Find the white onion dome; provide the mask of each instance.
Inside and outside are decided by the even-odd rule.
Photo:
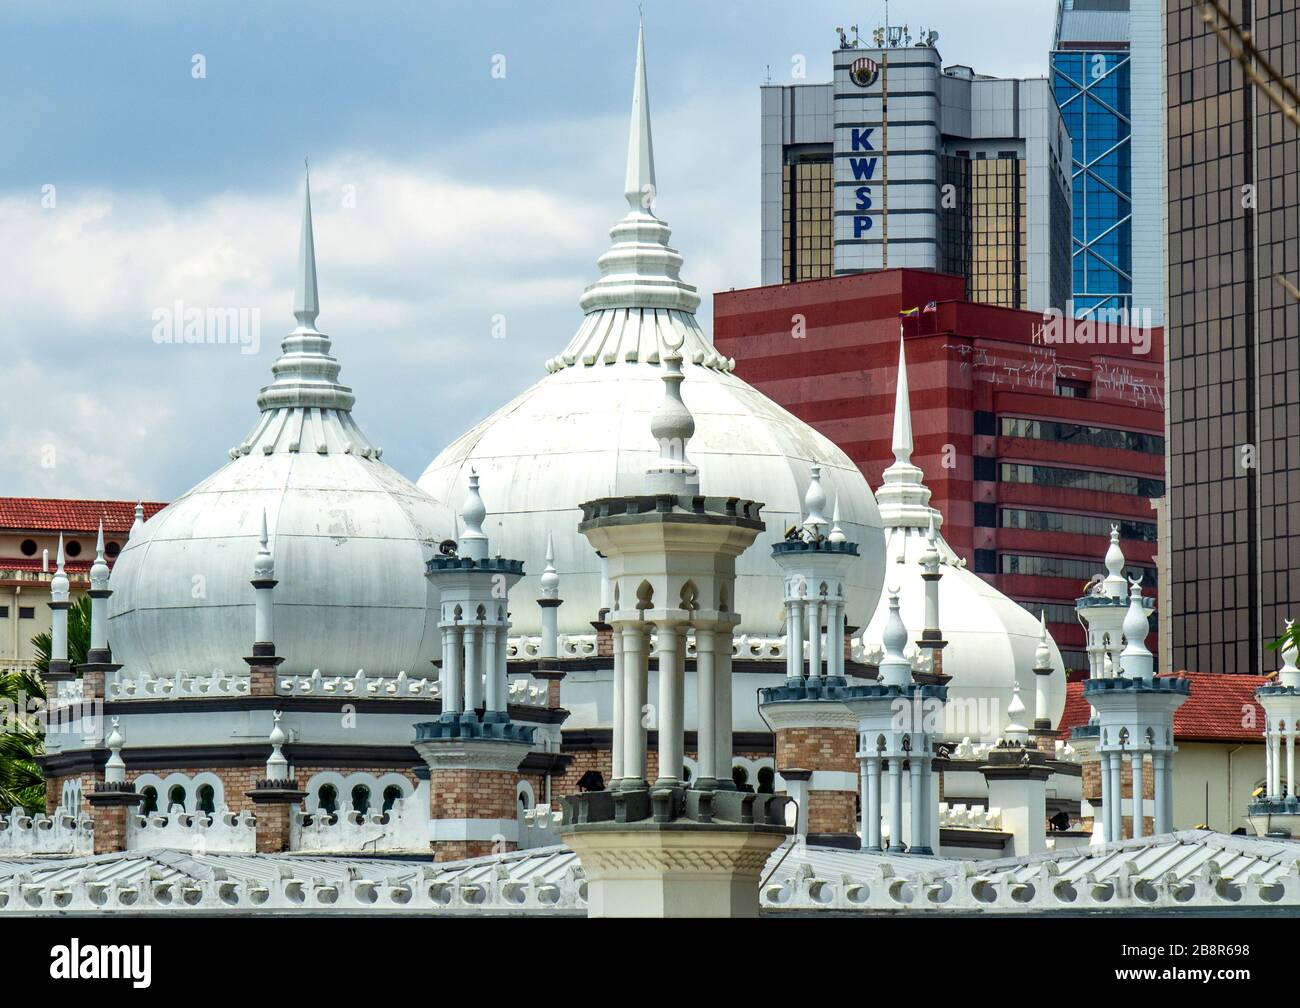
[[[885,535],[885,579],[900,588],[899,610],[910,637],[905,652],[916,672],[928,672],[924,650],[916,646],[925,628],[925,582],[921,575],[938,553],[939,636],[947,643],[942,652],[942,672],[950,678],[946,732],[951,736],[988,737],[983,729],[996,728],[991,737],[1002,737],[1016,685],[1029,696],[1035,689],[1034,667],[1051,667],[1054,673],[1047,677],[1047,711],[1036,714],[1058,724],[1065,703],[1065,671],[1058,647],[1036,617],[968,569],[939,532],[943,515],[929,505],[930,491],[924,484],[922,471],[911,462],[913,447],[904,352],[901,346],[893,444],[895,463],[884,473],[884,484],[877,493]],[[884,636],[891,619],[890,608],[883,600],[859,637],[863,659],[880,662],[887,649]],[[957,724],[959,706],[980,718],[998,718],[997,725]],[[1047,647],[1048,665],[1041,664],[1040,643]]]
[[[685,379],[679,389],[686,411],[694,419],[689,464],[698,468],[698,493],[762,501],[767,530],[737,561],[737,605],[743,634],[779,636],[783,625],[783,577],[769,554],[789,526],[803,522],[803,492],[814,466],[820,466],[822,486],[839,503],[841,532],[860,549],[847,580],[849,622],[862,626],[880,594],[882,537],[879,515],[868,484],[853,462],[833,443],[735,375],[732,362],[716,352],[694,316],[699,294],[678,275],[683,257],[668,245],[670,228],[652,212],[656,189],[642,36],[638,42],[625,192],[629,210],[611,231],[612,246],[599,258],[600,279],[585,290],[580,301],[585,316],[569,345],[547,363],[548,375],[445,448],[424,472],[418,484],[438,501],[455,502],[471,468],[476,470],[493,517],[492,539],[504,555],[524,559],[526,570],[542,571],[548,532],[554,534],[554,565],[565,585],[565,603],[558,611],[560,633],[590,634],[602,602],[599,558],[578,530],[581,501],[645,492],[645,472],[663,452],[650,432],[653,417],[671,439],[673,418],[657,415],[664,398],[660,364],[677,352]],[[534,635],[540,631],[540,610],[522,605],[512,616],[515,632]]]
[[[258,396],[260,415],[248,437],[230,452],[230,462],[134,530],[112,568],[109,633],[114,660],[124,665],[123,675],[243,671],[254,633],[254,592],[248,576],[274,559],[275,644],[285,674],[332,673],[426,673],[439,648],[437,603],[424,576],[425,562],[453,527],[450,513],[386,464],[352,417],[353,392],[338,382],[339,368],[328,337],[315,328],[319,308],[309,190],[305,197],[295,310],[298,325],[284,339],[272,382]],[[271,548],[261,557],[262,516],[269,525]]]

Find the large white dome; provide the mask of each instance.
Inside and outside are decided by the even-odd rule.
[[[259,394],[260,419],[226,466],[133,530],[114,566],[110,582],[109,643],[125,675],[244,671],[254,638],[253,564],[265,511],[278,584],[274,591],[274,641],[285,673],[354,673],[361,668],[372,674],[427,673],[439,650],[437,599],[423,573],[437,542],[453,533],[450,514],[384,462],[350,415],[355,397],[337,381],[339,370],[327,337],[316,330],[317,298],[309,197],[305,205],[296,328],[284,339],[272,382]]]
[[[874,609],[881,587],[882,524],[870,489],[858,468],[830,441],[732,373],[734,363],[718,355],[694,318],[700,296],[680,278],[681,256],[668,245],[669,228],[649,210],[656,189],[643,52],[638,52],[625,189],[629,212],[611,229],[612,247],[599,258],[601,278],[582,294],[583,322],[564,352],[546,363],[550,374],[447,447],[428,467],[418,484],[439,502],[456,502],[472,467],[478,471],[493,541],[505,556],[523,561],[535,591],[543,567],[548,533],[553,535],[563,604],[558,613],[561,633],[589,633],[602,605],[599,559],[577,528],[582,501],[642,491],[646,466],[659,454],[649,421],[663,394],[660,365],[663,353],[676,348],[684,358],[682,397],[696,421],[688,453],[700,471],[700,493],[764,501],[765,534],[739,559],[736,607],[744,634],[777,636],[783,629],[783,576],[770,557],[770,546],[801,518],[802,497],[813,465],[821,465],[824,488],[838,507],[844,535],[859,544],[860,557],[848,580],[848,620],[859,626]],[[512,620],[516,633],[537,634],[541,620],[536,606],[516,603]]]

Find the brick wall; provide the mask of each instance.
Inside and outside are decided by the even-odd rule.
[[[778,769],[795,768],[813,770],[846,771],[857,775],[858,763],[856,758],[857,744],[857,734],[853,729],[843,728],[811,727],[807,728],[784,728],[776,731],[776,765]]]
[[[487,771],[479,769],[433,769],[430,774],[430,818],[435,819],[517,819],[517,774],[512,771]],[[434,844],[435,861],[449,861],[517,849],[517,843],[502,838],[498,840],[439,841]]]

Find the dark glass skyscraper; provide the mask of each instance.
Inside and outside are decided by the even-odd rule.
[[[1257,672],[1278,666],[1265,646],[1281,631],[1284,618],[1300,616],[1300,305],[1275,278],[1275,273],[1300,284],[1300,141],[1295,130],[1229,59],[1204,21],[1199,0],[1168,0],[1166,19],[1167,68],[1169,325],[1168,402],[1173,667],[1210,672]],[[1300,0],[1229,0],[1230,11],[1272,63],[1294,80],[1300,41]]]

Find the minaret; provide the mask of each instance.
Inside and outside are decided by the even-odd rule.
[[[254,789],[245,794],[255,806],[256,820],[256,849],[258,853],[279,853],[290,850],[294,811],[298,810],[307,793],[299,789],[288,761],[281,748],[289,740],[281,725],[282,712],[274,710],[268,739],[271,751],[265,766],[266,778],[257,781]]]
[[[1286,623],[1285,645],[1281,649],[1282,665],[1273,680],[1267,682],[1255,691],[1256,700],[1265,711],[1264,729],[1266,774],[1263,794],[1248,805],[1248,820],[1258,835],[1280,838],[1300,836],[1300,801],[1296,795],[1300,781],[1296,776],[1296,738],[1300,725],[1300,669],[1296,666],[1298,654],[1292,634],[1293,621],[1288,619]]]
[[[51,646],[48,668],[44,678],[47,684],[73,680],[75,676],[69,660],[68,647],[68,611],[70,607],[70,583],[64,568],[65,560],[64,537],[60,532],[56,556],[56,570],[51,579],[50,590],[51,599],[49,606],[52,611]],[[55,698],[55,690],[47,689],[47,696],[51,701]]]
[[[842,694],[844,704],[857,718],[857,734],[861,747],[857,753],[859,765],[862,847],[869,850],[884,850],[883,820],[887,808],[889,826],[888,850],[930,855],[938,850],[938,778],[934,765],[934,746],[943,729],[943,706],[947,699],[947,685],[915,682],[910,660],[904,654],[909,635],[899,610],[899,591],[889,589],[889,612],[882,636],[884,652],[876,684],[848,687]],[[910,813],[904,833],[905,789]],[[904,787],[905,763],[911,789]]]
[[[128,779],[125,763],[121,755],[124,739],[120,729],[120,718],[114,717],[111,722],[111,729],[105,743],[109,751],[101,781],[97,782],[87,800],[93,809],[94,827],[93,851],[96,855],[126,851],[128,844],[127,818],[131,809],[143,799]]]
[[[144,524],[144,508],[141,500],[135,505],[134,512],[134,521],[128,533],[128,541],[137,534]]]
[[[1154,833],[1163,834],[1173,829],[1173,756],[1175,751],[1172,716],[1189,695],[1190,681],[1182,677],[1155,677],[1153,657],[1144,643],[1149,630],[1150,611],[1142,595],[1140,578],[1129,583],[1128,602],[1122,625],[1127,644],[1120,657],[1120,675],[1105,679],[1088,679],[1084,684],[1084,696],[1097,712],[1097,748],[1100,758],[1101,802],[1104,810],[1103,839],[1108,842],[1125,838],[1123,797],[1125,760],[1129,765],[1131,837],[1139,838],[1146,834],[1147,804],[1143,776],[1144,760],[1151,757],[1153,784],[1150,797]]]
[[[772,547],[772,557],[785,576],[787,678],[784,686],[759,690],[760,712],[774,732],[778,786],[793,798],[799,813],[795,831],[813,844],[857,849],[860,844],[856,832],[855,793],[857,720],[838,698],[847,683],[845,669],[846,580],[858,555],[858,544],[848,542],[838,526],[838,506],[829,535],[824,535],[826,496],[820,482],[820,466],[812,466],[804,503],[808,518],[785,539]],[[806,643],[809,662],[805,671],[803,656]]]
[[[88,593],[91,599],[90,628],[90,638],[86,664],[80,666],[83,696],[87,699],[106,699],[106,681],[108,676],[118,670],[121,666],[112,663],[107,631],[107,607],[112,591],[109,587],[110,573],[105,554],[103,523],[101,518],[97,536],[95,557],[90,569],[90,589]]]
[[[1040,611],[1040,631],[1039,640],[1035,653],[1034,675],[1035,679],[1035,717],[1032,728],[1029,733],[1035,740],[1040,751],[1049,759],[1055,757],[1056,731],[1048,714],[1049,709],[1047,697],[1050,679],[1054,672],[1048,640],[1048,635],[1045,618],[1045,611]]]
[[[1001,741],[989,751],[986,764],[979,768],[988,788],[988,807],[1001,809],[1002,828],[1012,834],[1012,855],[1018,857],[1046,852],[1046,783],[1052,772],[1045,755],[1030,743],[1030,732],[1024,725],[1026,708],[1017,682],[1007,710],[1007,724]]]
[[[923,471],[912,463],[913,438],[905,347],[900,333],[899,355],[892,440],[892,450],[895,460],[882,474],[883,482],[875,494],[885,529],[898,528],[927,529],[933,514],[937,527],[941,525],[942,516],[929,506],[931,492],[925,484]]]
[[[523,561],[491,556],[490,541],[483,528],[488,512],[481,493],[479,473],[471,468],[460,516],[462,525],[454,552],[436,554],[426,563],[426,576],[439,594],[442,657],[440,673],[441,712],[438,719],[415,724],[415,747],[429,767],[429,788],[435,860],[448,861],[516,849],[518,842],[517,769],[531,748],[534,728],[512,722],[509,717],[506,663],[510,623],[509,591],[524,576]],[[475,788],[468,792],[463,784],[468,770],[474,773]]]
[[[559,590],[560,578],[554,565],[554,548],[552,535],[548,531],[546,557],[546,565],[540,579],[541,596],[536,600],[541,612],[542,622],[541,644],[535,677],[547,683],[548,708],[556,709],[560,708],[560,685],[565,675],[558,653],[558,610],[562,603]]]
[[[244,658],[250,669],[249,693],[255,696],[273,696],[277,693],[276,682],[277,668],[285,659],[276,655],[273,625],[273,591],[278,583],[275,577],[274,561],[269,542],[266,511],[263,507],[260,518],[259,547],[254,559],[251,583],[254,593],[254,637],[251,656]]]
[[[579,529],[607,564],[613,607],[609,615],[621,682],[615,685],[614,745],[622,750],[609,790],[565,796],[563,839],[577,853],[587,877],[590,916],[757,916],[760,866],[786,835],[784,795],[743,794],[732,787],[732,636],[741,619],[735,608],[735,560],[764,529],[759,501],[699,495],[698,471],[686,451],[696,424],[681,394],[683,355],[698,365],[729,370],[703,337],[692,317],[699,296],[677,277],[681,257],[666,246],[667,228],[646,209],[643,199],[654,182],[643,27],[639,35],[625,193],[631,210],[613,229],[614,246],[600,259],[602,278],[582,295],[587,315],[607,309],[655,308],[654,317],[668,320],[646,335],[650,360],[662,360],[663,397],[650,423],[660,454],[646,471],[642,492],[584,502]],[[687,632],[693,628],[696,646],[697,772],[685,781],[685,672]],[[619,343],[594,351],[586,324],[562,356],[547,365],[553,370],[581,362],[637,360],[642,352],[639,328],[635,348]],[[646,710],[652,630],[654,635],[659,685],[654,727],[658,741],[658,772],[649,773]]]
[[[931,675],[943,676],[942,654],[946,644],[940,628],[939,583],[942,575],[941,560],[936,541],[935,514],[931,509],[926,536],[926,547],[920,558],[925,595],[925,626],[918,644],[919,648],[928,651],[931,658]]]

